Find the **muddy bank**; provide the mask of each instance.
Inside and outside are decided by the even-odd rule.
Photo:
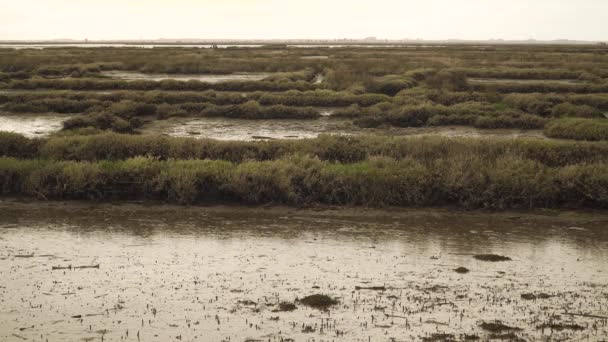
[[[603,272],[608,256],[607,215],[603,213],[516,212],[495,214],[441,210],[298,210],[282,208],[216,207],[179,208],[168,206],[57,204],[32,204],[0,203],[0,266],[2,305],[0,316],[0,339],[7,341],[35,340],[64,341],[160,340],[263,341],[313,341],[462,340],[467,336],[486,340],[501,334],[525,340],[553,339],[599,340],[608,333],[606,316],[608,276]],[[492,253],[513,257],[510,262],[490,263],[474,259],[472,255]],[[309,306],[311,298],[323,298],[323,307]],[[461,275],[452,269],[465,266],[471,272]],[[547,293],[530,301],[521,295]]]

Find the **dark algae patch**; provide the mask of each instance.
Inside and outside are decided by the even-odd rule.
[[[277,309],[273,310],[273,312],[289,312],[293,311],[297,309],[297,307],[294,303],[284,302],[279,303],[279,304]]]
[[[499,333],[508,332],[519,331],[522,329],[515,327],[509,326],[505,324],[501,321],[497,320],[498,321],[486,322],[481,322],[480,327],[484,330],[494,333]]]
[[[456,273],[463,274],[469,273],[471,271],[467,268],[463,267],[459,267],[454,270]]]
[[[510,260],[513,260],[509,257],[493,254],[477,254],[479,255],[474,255],[474,258],[481,261],[494,262],[512,261]]]
[[[531,300],[544,299],[548,299],[553,297],[556,295],[551,295],[544,293],[540,293],[536,294],[532,293],[523,293],[525,294],[521,294],[521,298],[525,300]]]
[[[454,336],[453,334],[441,333],[434,333],[430,335],[432,336],[422,337],[422,341],[425,342],[451,342],[456,341]]]
[[[299,300],[300,303],[313,308],[325,310],[334,305],[338,304],[338,301],[326,295],[320,294],[313,295],[307,296]]]
[[[381,291],[386,291],[386,286],[357,286],[356,285],[355,290],[359,291],[362,290]]]
[[[542,329],[546,330],[547,329],[553,331],[561,331],[566,330],[581,331],[586,329],[586,328],[578,324],[572,323],[565,323],[551,322],[549,323],[545,323],[538,326],[537,325],[537,329]]]

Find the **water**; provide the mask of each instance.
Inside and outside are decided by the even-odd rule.
[[[0,112],[0,131],[6,131],[18,133],[28,137],[43,137],[60,130],[64,121],[70,117],[69,115],[55,114],[9,114]]]
[[[180,137],[209,138],[223,140],[239,140],[244,141],[257,140],[261,138],[280,139],[293,139],[314,138],[321,134],[360,135],[377,133],[382,134],[404,136],[428,136],[435,135],[456,138],[461,137],[509,139],[522,138],[530,138],[547,139],[540,130],[483,129],[460,126],[371,129],[356,127],[350,120],[330,118],[333,108],[319,109],[323,117],[311,120],[291,120],[287,119],[259,120],[216,118],[172,118],[165,120],[157,120],[147,123],[142,129],[143,133],[163,134]]]
[[[59,204],[21,204],[7,201],[0,206],[0,341],[77,341],[153,340],[214,341],[407,341],[440,334],[452,334],[460,341],[465,333],[486,340],[493,334],[480,328],[481,323],[497,319],[518,330],[511,332],[522,339],[581,340],[598,341],[608,335],[606,319],[567,315],[563,312],[608,316],[608,230],[607,213],[484,213],[441,210],[302,210],[283,208],[209,207],[182,208],[166,206]],[[336,298],[340,303],[325,312],[305,306],[295,300],[319,292]],[[511,257],[513,261],[492,263],[473,259],[474,254],[493,253]],[[296,302],[297,310],[290,312],[276,312],[278,302]],[[522,294],[551,294],[547,299],[524,300]],[[96,268],[52,270],[69,266],[100,266]],[[567,329],[559,330],[540,327],[550,322]],[[459,266],[472,270],[467,275],[453,272]],[[382,291],[356,288],[382,286]]]
[[[264,79],[271,75],[267,73],[247,73],[225,74],[218,75],[210,74],[162,74],[130,72],[114,71],[105,71],[101,73],[104,76],[116,79],[132,81],[139,80],[158,81],[167,80],[188,81],[193,80],[210,83],[218,83],[232,81],[259,81]]]
[[[257,120],[214,118],[171,118],[167,120],[158,120],[150,122],[142,129],[144,133],[166,134],[172,136],[183,137],[208,138],[222,140],[234,140],[247,141],[263,139],[296,139],[313,138],[321,134],[341,134],[348,135],[358,133],[361,129],[356,129],[350,121],[325,118],[314,120],[291,120],[287,119]]]

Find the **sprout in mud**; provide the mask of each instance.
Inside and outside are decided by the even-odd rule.
[[[315,294],[302,298],[299,302],[305,305],[318,309],[326,309],[331,306],[338,304],[338,301],[326,295],[319,294]]]
[[[479,255],[474,255],[474,258],[478,260],[492,262],[510,261],[513,260],[509,257],[493,254],[481,254]]]

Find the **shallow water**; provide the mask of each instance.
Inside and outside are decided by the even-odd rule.
[[[440,334],[452,334],[460,341],[465,333],[487,339],[492,335],[479,327],[482,322],[497,319],[519,330],[511,332],[527,340],[600,340],[608,334],[606,319],[567,315],[563,312],[608,316],[608,230],[607,213],[581,214],[472,213],[441,210],[298,210],[282,208],[261,209],[237,207],[188,208],[96,205],[29,205],[0,203],[0,341],[77,341],[153,340],[250,341],[407,341]],[[295,300],[317,292],[337,298],[340,303],[326,311],[311,309]],[[494,253],[511,257],[513,261],[492,263],[475,260],[473,254]],[[581,330],[566,329],[561,331],[538,328],[548,322],[581,326]],[[297,310],[290,312],[274,312],[281,301],[296,302]],[[520,295],[541,292],[555,297],[525,301]],[[99,266],[99,268],[52,270],[68,266]],[[460,275],[452,270],[464,266],[472,272]],[[384,290],[367,290],[356,287],[384,286]]]
[[[133,81],[138,80],[159,81],[166,80],[189,81],[194,80],[209,83],[218,83],[232,81],[259,81],[271,75],[267,73],[252,73],[230,74],[223,74],[219,75],[209,74],[165,74],[129,72],[117,71],[106,71],[100,73],[104,76],[117,79]]]
[[[486,137],[511,139],[518,138],[531,138],[548,139],[538,130],[485,130],[460,126],[409,128],[367,129],[357,127],[349,120],[330,118],[332,109],[320,109],[324,117],[313,120],[257,120],[214,118],[172,118],[165,120],[156,120],[148,123],[142,128],[143,133],[166,134],[170,136],[208,138],[224,140],[239,140],[243,141],[256,140],[261,138],[280,139],[293,139],[314,138],[321,134],[359,135],[376,133],[381,134],[411,136],[430,136],[434,135],[454,138],[463,137],[482,138]]]
[[[68,119],[71,116],[58,114],[8,114],[0,112],[0,131],[6,131],[18,133],[28,137],[43,137],[60,130],[64,121]]]
[[[327,118],[323,118],[316,120],[290,120],[286,119],[276,120],[257,120],[214,118],[172,118],[170,119],[153,121],[145,125],[142,130],[145,133],[166,134],[170,136],[204,138],[247,141],[266,138],[273,139],[294,139],[313,138],[323,133],[332,134],[355,134],[358,130],[354,128],[351,122],[346,120],[335,120]]]

